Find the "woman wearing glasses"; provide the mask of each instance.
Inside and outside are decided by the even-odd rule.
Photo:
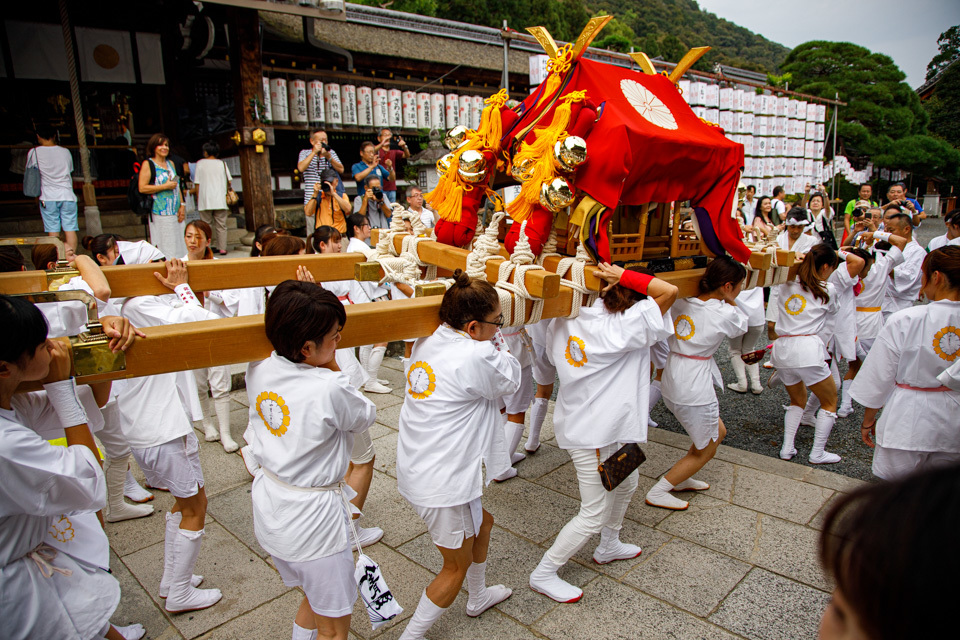
[[[504,585],[485,586],[486,557],[494,518],[481,507],[483,480],[481,462],[487,467],[487,483],[511,465],[502,434],[500,407],[502,397],[516,392],[520,382],[520,364],[505,348],[499,329],[503,322],[498,295],[490,283],[473,279],[457,269],[453,286],[445,294],[439,311],[443,324],[430,336],[416,340],[406,368],[407,387],[400,415],[397,454],[397,489],[422,518],[444,561],[441,571],[426,588],[401,640],[419,640],[454,601],[466,578],[469,597],[466,605],[467,615],[475,618],[513,593]]]
[[[566,524],[529,578],[531,588],[561,603],[577,602],[582,596],[582,590],[558,577],[557,572],[596,533],[601,533],[601,541],[593,556],[595,562],[602,564],[638,556],[642,548],[619,541],[619,534],[628,504],[638,485],[638,474],[635,470],[612,491],[605,491],[598,470],[598,458],[605,461],[625,443],[641,443],[647,440],[650,360],[650,347],[671,334],[663,316],[678,297],[677,287],[646,273],[601,263],[596,274],[609,283],[593,306],[581,308],[578,318],[557,318],[550,321],[546,331],[546,354],[557,370],[560,386],[554,414],[554,426],[558,447],[568,450],[576,469],[581,497],[580,513]]]

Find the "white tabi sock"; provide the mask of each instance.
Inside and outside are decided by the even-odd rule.
[[[446,610],[446,608],[441,608],[430,600],[424,590],[417,607],[410,621],[404,631],[398,640],[423,640],[426,633]]]
[[[850,395],[850,388],[854,382],[852,379],[848,380],[844,379],[841,386],[842,391],[841,404],[837,414],[840,417],[846,417],[853,412],[852,402],[852,398]]]
[[[294,621],[292,633],[292,640],[316,640],[318,633],[318,629],[307,629],[300,626]]]
[[[531,418],[529,434],[525,444],[525,449],[528,453],[532,453],[538,450],[540,446],[540,435],[548,408],[549,398],[534,398],[531,410]]]
[[[665,477],[661,477],[659,481],[649,490],[646,496],[646,502],[648,505],[675,510],[684,510],[688,508],[688,502],[679,499],[669,493],[674,487]]]
[[[800,425],[800,421],[803,415],[803,408],[791,405],[786,408],[784,418],[784,439],[780,454],[780,459],[789,460],[796,455],[797,451],[794,445],[795,437]]]
[[[650,417],[649,413],[656,405],[660,400],[662,396],[661,383],[659,380],[654,380],[650,383],[649,390],[648,415],[648,426],[655,428],[659,425]]]
[[[466,608],[467,615],[471,617],[477,617],[490,608],[512,596],[512,590],[502,585],[487,587],[485,581],[486,562],[483,563],[472,563],[466,574],[466,580],[469,597]]]

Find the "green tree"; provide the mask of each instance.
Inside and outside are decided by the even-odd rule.
[[[954,147],[960,149],[960,103],[960,63],[956,63],[945,70],[940,77],[931,96],[923,104],[930,117],[928,128],[931,133],[941,138]]]
[[[933,57],[927,67],[926,76],[927,81],[931,80],[936,74],[950,66],[951,63],[960,58],[960,25],[956,25],[941,33],[938,39],[939,53]]]
[[[799,92],[830,98],[837,96],[848,104],[838,111],[838,133],[847,155],[869,157],[878,166],[904,170],[923,175],[955,176],[960,165],[960,155],[946,143],[927,135],[928,115],[921,105],[917,94],[904,82],[905,76],[889,57],[850,43],[840,42],[812,41],[800,45],[790,52],[780,69],[793,77],[792,88]]]

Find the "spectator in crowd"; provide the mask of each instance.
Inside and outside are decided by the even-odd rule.
[[[72,182],[73,162],[70,152],[56,143],[57,132],[48,125],[39,125],[36,130],[38,146],[28,151],[26,167],[39,167],[41,190],[39,201],[45,232],[48,236],[59,237],[62,228],[67,243],[75,252],[78,242],[78,212],[77,199]]]
[[[436,222],[436,213],[425,204],[423,194],[421,188],[415,185],[410,185],[406,191],[407,209],[412,214],[419,216],[424,225],[431,228],[435,226]]]
[[[378,178],[381,185],[392,177],[395,181],[395,169],[393,166],[387,167],[381,163],[375,144],[369,141],[364,141],[360,147],[360,154],[361,160],[352,166],[351,171],[357,186],[359,196],[363,193],[361,185],[365,184],[367,177],[373,176]],[[354,210],[357,209],[355,205]]]
[[[772,202],[771,218],[774,225],[778,225],[784,222],[786,218],[785,191],[783,186],[775,186],[773,191]]]
[[[946,233],[930,240],[927,247],[928,252],[933,251],[949,244],[960,245],[960,209],[953,209],[944,216],[944,220],[946,229]]]
[[[168,259],[184,255],[187,251],[184,240],[185,222],[185,206],[182,201],[180,186],[180,180],[175,163],[169,159],[170,139],[160,132],[150,137],[147,146],[147,161],[142,164],[139,176],[139,193],[153,195],[153,203],[149,226],[151,243],[158,248]],[[151,172],[154,178],[151,184]]]
[[[308,221],[315,219],[315,227],[307,229],[308,235],[312,234],[315,229],[325,225],[333,227],[342,234],[346,232],[346,217],[350,215],[352,211],[350,200],[337,189],[341,186],[337,172],[330,168],[326,168],[321,174],[321,180],[315,184],[313,195],[305,206],[305,215]]]
[[[396,140],[399,149],[392,148],[393,135],[389,128],[382,128],[379,133],[378,142],[375,146],[380,163],[391,172],[391,176],[382,181],[384,194],[391,204],[396,202],[396,170],[399,165],[399,160],[409,158],[410,154],[407,144],[399,135]]]
[[[889,186],[887,194],[888,204],[884,205],[884,210],[894,207],[900,207],[904,213],[912,217],[912,223],[915,228],[919,227],[923,220],[927,217],[923,210],[922,205],[915,199],[908,197],[905,184],[902,182],[896,182]]]
[[[741,208],[743,216],[746,221],[752,221],[756,210],[757,200],[755,199],[756,189],[756,185],[748,185],[745,191],[745,194]]]
[[[322,129],[312,129],[309,136],[310,148],[300,151],[297,166],[302,178],[302,184],[304,191],[304,208],[315,194],[315,185],[321,180],[321,174],[324,169],[331,168],[339,174],[344,174],[344,166],[335,151],[329,147],[327,133]],[[316,226],[315,220],[307,216],[306,225],[308,236]],[[337,194],[343,197],[345,192],[341,182],[337,188]]]
[[[230,212],[226,200],[227,191],[232,177],[225,163],[219,159],[220,148],[216,142],[209,141],[203,145],[203,159],[197,163],[194,182],[197,186],[197,207],[200,218],[214,229],[213,245],[220,255],[227,255],[227,228],[226,223]]]
[[[391,209],[385,200],[384,194],[381,188],[381,179],[375,174],[368,174],[362,182],[364,191],[362,196],[358,195],[354,200],[353,211],[367,217],[372,228],[386,229],[390,227]]]
[[[845,206],[844,215],[844,229],[843,240],[849,236],[852,223],[851,217],[855,208],[867,208],[879,206],[877,202],[872,201],[872,185],[869,183],[864,183],[859,186],[858,197],[849,201]],[[845,244],[842,240],[841,244]]]

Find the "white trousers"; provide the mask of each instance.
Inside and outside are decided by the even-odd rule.
[[[619,531],[631,498],[638,487],[638,471],[634,472],[612,491],[608,492],[603,486],[599,475],[596,449],[573,449],[568,450],[576,469],[581,497],[581,505],[579,513],[563,527],[552,546],[544,555],[548,560],[558,565],[563,565],[582,548],[592,535],[599,533],[604,526]],[[622,445],[614,444],[600,448],[600,459],[604,460],[613,454]]]
[[[208,390],[209,389],[214,400],[219,399],[228,398],[231,387],[231,376],[229,366],[218,366],[205,369],[193,370],[197,386],[197,390],[202,397],[206,397]]]

